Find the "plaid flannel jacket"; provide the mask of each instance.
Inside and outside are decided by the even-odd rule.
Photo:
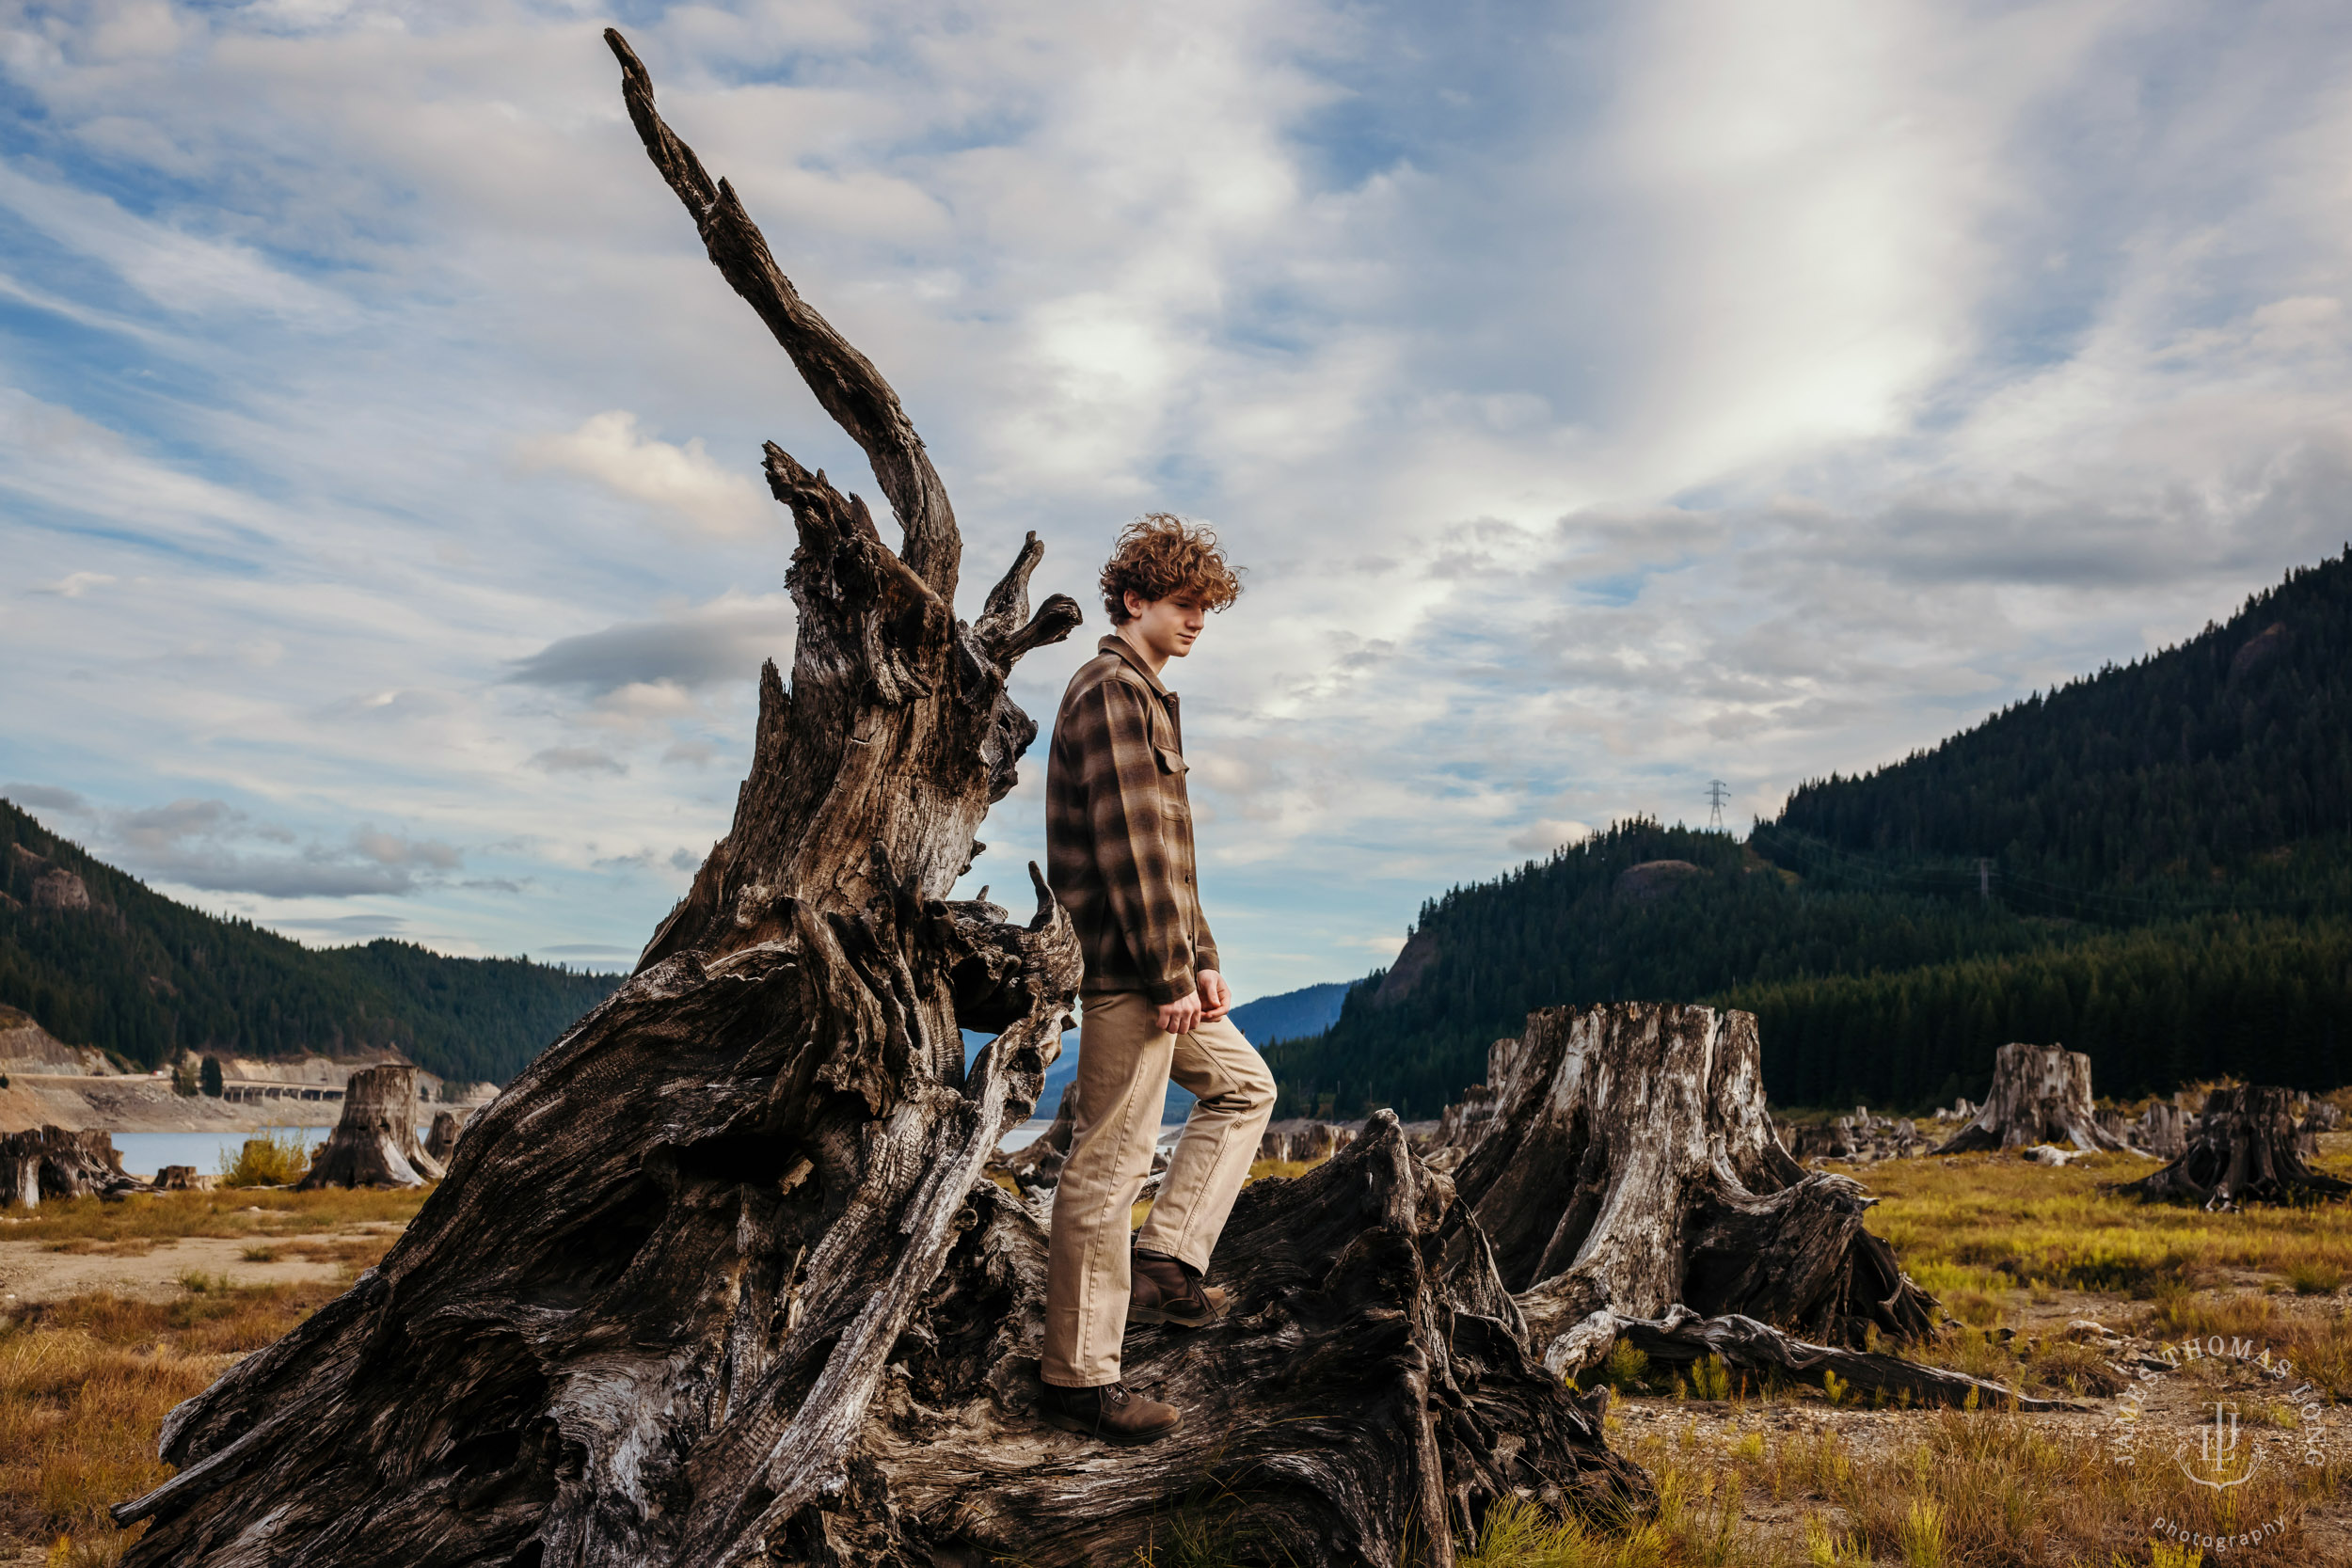
[[[1214,940],[1200,911],[1177,701],[1120,637],[1103,637],[1097,656],[1074,673],[1057,714],[1047,770],[1047,871],[1050,887],[1067,910],[1085,950],[1084,992],[1143,991],[1155,1005],[1178,1001],[1195,990],[1197,971],[1219,967]]]

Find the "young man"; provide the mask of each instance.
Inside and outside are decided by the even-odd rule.
[[[1072,680],[1057,716],[1047,773],[1048,880],[1078,931],[1086,960],[1073,1133],[1054,1206],[1042,1369],[1045,1418],[1056,1425],[1118,1442],[1149,1442],[1181,1424],[1178,1409],[1127,1389],[1120,1381],[1121,1340],[1128,1319],[1196,1327],[1223,1314],[1225,1294],[1200,1281],[1271,1114],[1275,1086],[1263,1060],[1226,1016],[1232,1001],[1200,903],[1177,699],[1160,678],[1168,659],[1188,655],[1210,612],[1232,604],[1241,585],[1209,531],[1155,513],[1124,529],[1100,582],[1115,631]],[[1170,1076],[1197,1097],[1148,1220],[1130,1246],[1130,1212],[1147,1177]]]

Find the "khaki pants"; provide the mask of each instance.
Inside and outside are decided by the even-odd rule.
[[[1041,1373],[1045,1383],[1065,1386],[1093,1386],[1118,1381],[1130,1292],[1130,1212],[1149,1174],[1169,1078],[1197,1096],[1150,1214],[1134,1244],[1204,1271],[1271,1117],[1276,1086],[1261,1057],[1231,1022],[1207,1022],[1181,1037],[1158,1029],[1155,1006],[1140,991],[1085,997],[1073,1136],[1054,1204]]]

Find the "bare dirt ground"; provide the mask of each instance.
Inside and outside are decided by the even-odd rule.
[[[350,1243],[379,1249],[399,1227],[367,1226],[289,1241],[256,1242],[224,1237],[56,1243],[0,1240],[0,1315],[11,1315],[27,1307],[101,1291],[140,1300],[164,1301],[183,1293],[190,1275],[200,1275],[223,1288],[324,1282],[334,1279]]]

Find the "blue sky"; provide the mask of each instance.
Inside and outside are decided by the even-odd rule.
[[[979,583],[1035,529],[1049,546],[1038,585],[1081,595],[1121,520],[1165,508],[1215,523],[1248,573],[1246,595],[1181,666],[1212,920],[1243,996],[1360,974],[1392,955],[1422,899],[1629,813],[1703,820],[1708,778],[1729,780],[1741,822],[1806,777],[1896,758],[2038,687],[2178,639],[2350,534],[2352,12],[2326,5],[1744,3],[1543,6],[914,4],[634,7],[133,2],[0,11],[0,791],[171,894],[324,943],[395,934],[447,951],[627,962],[725,825],[747,750],[756,661],[789,658],[788,523],[757,483],[763,438],[871,492],[870,476],[715,273],[627,126],[599,28],[616,19],[650,65],[667,117],[743,194],[788,272],[898,385],[954,494]],[[969,881],[1018,890],[1042,835],[1033,759]],[[1041,721],[1102,625],[1024,665],[1018,693]]]

